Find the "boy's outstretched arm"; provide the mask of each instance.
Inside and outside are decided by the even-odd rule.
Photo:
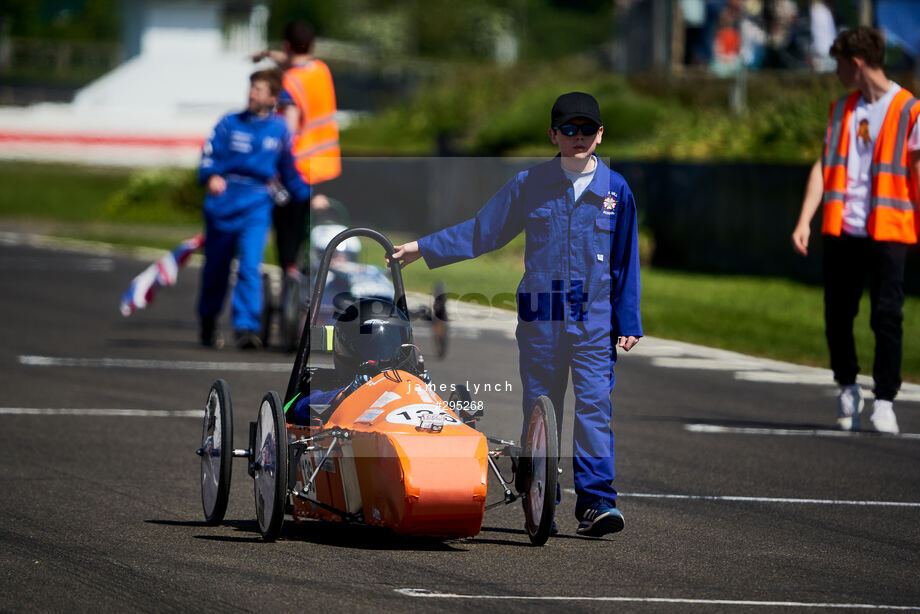
[[[426,236],[416,241],[397,246],[394,256],[404,265],[423,257],[430,269],[477,257],[482,254],[502,247],[523,230],[523,208],[521,200],[521,188],[526,175],[526,171],[519,174],[508,182],[485,204],[473,218]]]

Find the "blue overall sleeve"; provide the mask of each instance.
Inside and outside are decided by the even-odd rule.
[[[209,137],[203,145],[201,161],[199,168],[198,177],[200,183],[205,184],[211,176],[223,174],[225,170],[223,166],[228,149],[227,141],[228,137],[227,117],[223,117],[217,124],[212,131]]]
[[[613,250],[610,266],[613,283],[613,311],[615,320],[614,333],[618,336],[635,336],[639,337],[643,335],[640,312],[640,275],[639,248],[636,204],[631,190],[624,185],[622,196],[621,210],[617,220]]]
[[[418,240],[420,253],[430,269],[477,257],[482,254],[503,247],[523,230],[522,190],[527,171],[524,171],[503,186],[482,208],[475,217],[422,238]]]
[[[294,158],[292,151],[292,140],[289,132],[285,130],[278,163],[278,169],[282,182],[293,197],[295,202],[306,202],[310,200],[311,194],[311,186],[305,182],[296,168]]]

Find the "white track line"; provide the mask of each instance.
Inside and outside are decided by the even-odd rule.
[[[204,414],[203,410],[152,410],[130,409],[104,409],[82,408],[34,408],[0,407],[0,415],[62,415],[85,416],[144,417],[173,417],[202,418]]]
[[[19,363],[28,366],[58,367],[99,368],[121,368],[175,370],[239,371],[276,372],[290,372],[292,363],[202,361],[186,361],[112,358],[74,358],[28,355],[19,355]]]
[[[912,433],[888,434],[871,431],[849,431],[830,429],[814,429],[810,428],[796,429],[752,427],[737,427],[703,424],[687,424],[684,429],[690,432],[720,434],[744,434],[757,435],[780,436],[838,437],[858,437],[914,439],[920,439],[920,434]]]
[[[752,503],[819,505],[857,506],[872,507],[895,507],[920,508],[920,502],[878,501],[793,498],[779,497],[763,497],[720,495],[701,495],[654,493],[637,493],[619,492],[618,497],[655,499],[676,500],[733,502]],[[562,490],[569,494],[575,494],[575,490],[571,488],[566,488]]]
[[[623,602],[630,603],[655,603],[678,604],[749,606],[784,607],[793,608],[826,608],[913,611],[920,611],[920,606],[879,605],[873,604],[839,603],[784,601],[764,601],[742,600],[674,598],[652,597],[607,597],[559,596],[501,595],[475,595],[439,592],[416,588],[401,588],[394,591],[404,596],[420,598],[455,599],[502,600],[551,601]]]

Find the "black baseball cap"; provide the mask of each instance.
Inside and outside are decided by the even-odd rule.
[[[569,92],[558,97],[551,111],[551,127],[557,127],[576,118],[584,118],[592,121],[599,125],[603,125],[601,119],[597,100],[589,94],[581,92]]]

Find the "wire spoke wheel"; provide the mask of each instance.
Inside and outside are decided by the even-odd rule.
[[[550,534],[554,517],[558,476],[558,437],[555,412],[551,401],[545,396],[539,396],[532,409],[524,445],[523,455],[529,459],[529,471],[523,481],[525,524],[528,535],[533,545],[544,545]]]
[[[274,541],[280,534],[283,525],[285,502],[287,491],[288,460],[287,449],[287,436],[281,400],[276,392],[268,392],[263,398],[258,414],[254,444],[254,495],[256,516],[260,532],[265,541]]]

